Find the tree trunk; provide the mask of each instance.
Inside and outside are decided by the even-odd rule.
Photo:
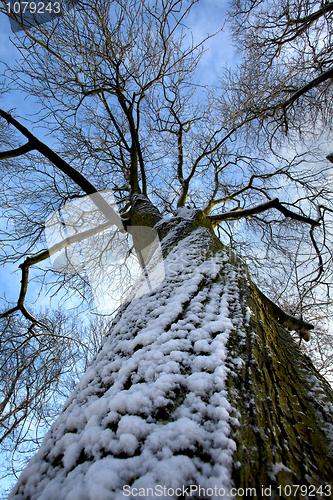
[[[102,500],[132,498],[185,498],[190,495],[195,498],[332,498],[333,458],[333,393],[329,386],[299,349],[292,337],[278,322],[273,307],[251,281],[244,265],[220,243],[203,214],[182,208],[173,219],[157,222],[165,258],[165,280],[152,292],[122,306],[101,349],[44,440],[39,452],[33,457],[10,495],[10,499],[67,500]],[[289,485],[295,485],[290,493]]]

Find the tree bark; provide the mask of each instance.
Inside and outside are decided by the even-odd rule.
[[[244,264],[220,243],[204,213],[181,208],[173,219],[158,221],[158,214],[152,211],[145,220],[153,220],[161,238],[165,261],[165,280],[153,292],[123,305],[114,321],[102,348],[64,407],[63,411],[46,436],[40,449],[23,472],[9,498],[17,500],[104,500],[142,497],[147,498],[235,498],[332,498],[333,458],[333,392],[308,359],[304,356],[288,331],[279,324],[275,309],[251,280]],[[289,494],[288,485],[302,485],[304,489]]]

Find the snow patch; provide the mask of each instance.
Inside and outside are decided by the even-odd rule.
[[[194,484],[207,488],[223,488],[228,492],[233,485],[231,476],[232,458],[237,444],[229,437],[233,411],[227,397],[226,379],[229,371],[225,365],[229,332],[235,328],[240,334],[244,319],[241,313],[237,272],[227,263],[228,257],[224,251],[202,260],[202,249],[212,237],[207,229],[199,228],[175,246],[166,259],[165,268],[170,270],[165,280],[151,293],[134,300],[126,306],[115,320],[110,334],[76,389],[66,403],[63,411],[46,436],[39,451],[31,460],[19,479],[9,498],[13,500],[123,500],[122,487],[129,484],[133,487],[153,488],[158,484],[173,488]],[[190,217],[190,213],[185,214],[186,209],[181,209],[182,217]],[[228,311],[231,303],[236,316]],[[241,360],[235,360],[235,365],[241,368]]]

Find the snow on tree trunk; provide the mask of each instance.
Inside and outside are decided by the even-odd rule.
[[[273,310],[248,277],[245,266],[219,242],[202,213],[180,209],[175,218],[156,224],[163,241],[166,278],[154,291],[122,306],[102,347],[65,406],[63,411],[46,436],[40,449],[23,472],[9,498],[13,500],[107,500],[142,497],[147,498],[228,498],[250,496],[258,498],[289,498],[283,487],[291,484],[304,486],[291,498],[311,498],[310,484],[315,488],[315,498],[331,498],[329,487],[333,477],[333,397],[331,389],[301,352],[289,333],[277,323]]]

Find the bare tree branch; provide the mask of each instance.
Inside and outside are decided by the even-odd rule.
[[[35,137],[31,132],[8,113],[0,109],[0,116],[4,118],[7,122],[11,124],[25,136],[29,141],[30,147],[36,150],[40,153],[52,163],[60,170],[73,180],[77,185],[81,187],[86,194],[94,194],[94,202],[105,216],[108,219],[120,229],[123,229],[121,219],[98,192],[97,190],[82,174],[72,167],[56,153],[45,144]]]
[[[22,271],[21,287],[17,305],[7,310],[0,314],[0,318],[5,318],[20,310],[25,317],[35,325],[38,321],[28,312],[24,304],[29,282],[29,268],[34,265],[47,259],[47,258],[72,244],[82,241],[110,227],[113,223],[110,221],[96,227],[82,232],[66,238],[48,249],[40,252],[36,255],[27,258],[18,266]]]
[[[35,149],[29,141],[28,143],[22,146],[15,149],[3,152],[0,152],[0,160],[12,158],[20,156],[25,154]]]
[[[283,206],[280,202],[278,198],[276,198],[267,202],[248,209],[244,209],[235,211],[226,212],[226,213],[209,216],[208,218],[214,226],[225,220],[234,220],[252,216],[266,211],[272,208],[274,208],[281,212],[285,216],[301,222],[315,226],[319,226],[321,224],[317,221],[309,217],[305,217],[301,215],[291,211]]]

